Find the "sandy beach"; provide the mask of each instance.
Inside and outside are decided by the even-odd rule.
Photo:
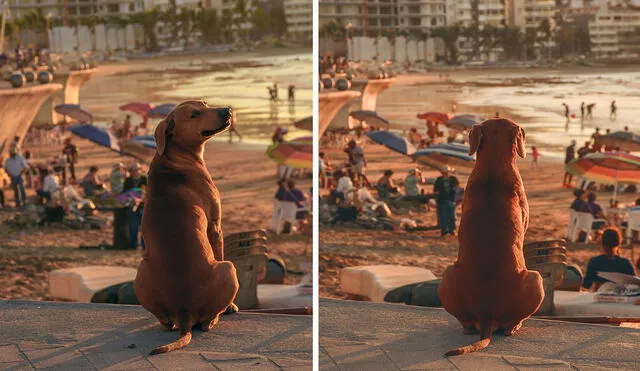
[[[0,209],[0,299],[47,300],[47,273],[54,269],[97,264],[137,267],[141,256],[137,251],[91,250],[77,249],[80,244],[96,245],[104,241],[110,243],[112,239],[112,227],[105,227],[100,230],[73,230],[60,225],[34,228],[26,230],[8,226],[3,222],[16,214],[15,209]],[[275,164],[264,154],[266,146],[253,144],[227,144],[224,139],[208,143],[205,153],[205,162],[221,193],[223,218],[223,231],[227,234],[248,229],[267,228],[271,217],[273,195],[276,190]],[[311,236],[303,234],[278,236],[270,232],[268,244],[269,251],[282,257],[290,270],[304,271],[311,261]],[[119,161],[129,165],[133,160],[74,136],[74,142],[79,148],[79,162],[77,166],[77,176],[83,177],[91,164],[100,168],[99,176],[109,174],[111,165]],[[33,146],[27,145],[23,148],[32,152],[36,160],[43,160],[59,153],[62,146]],[[296,179],[301,189],[307,191],[312,183],[308,178]],[[300,281],[302,275],[287,275],[287,283],[294,284]],[[5,189],[9,204],[13,206],[13,191]],[[28,195],[33,197],[34,189],[28,189]]]
[[[341,268],[358,265],[391,264],[415,266],[429,269],[440,278],[445,268],[454,262],[457,256],[458,244],[457,240],[446,240],[441,238],[438,231],[402,232],[365,229],[343,225],[331,226],[320,224],[320,273],[320,295],[324,297],[347,298],[340,290],[339,274]],[[572,190],[561,187],[563,172],[563,164],[555,159],[542,156],[539,170],[531,168],[531,157],[519,160],[518,164],[527,193],[530,210],[530,225],[525,238],[527,242],[563,237],[568,221],[568,208],[573,199]],[[364,148],[368,161],[367,175],[370,181],[376,181],[385,169],[391,169],[395,172],[394,179],[404,179],[409,169],[416,166],[411,159],[391,151],[380,145],[367,143]],[[579,265],[584,270],[589,259],[599,254],[598,248],[582,245],[582,247],[571,247],[568,252],[568,259],[570,263]],[[413,212],[392,216],[396,219],[409,218],[418,221],[425,225],[436,225],[435,210],[425,212]],[[332,163],[337,165],[346,159],[346,155],[340,149],[330,148],[321,148],[329,157]],[[605,207],[612,194],[607,192],[597,192],[598,202]],[[619,194],[618,199],[621,205],[635,201],[636,196],[631,194]],[[423,169],[423,176],[433,179],[439,175],[437,171]],[[468,174],[461,171],[456,174],[462,186],[466,185]],[[630,249],[622,251],[622,256],[630,258]],[[428,192],[432,191],[432,186],[425,186]],[[460,221],[460,207],[456,212]],[[639,256],[636,250],[635,259]]]

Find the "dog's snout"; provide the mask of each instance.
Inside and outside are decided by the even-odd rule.
[[[227,108],[222,108],[218,109],[218,114],[222,121],[226,122],[230,120],[232,116],[232,111],[231,107],[225,107]]]

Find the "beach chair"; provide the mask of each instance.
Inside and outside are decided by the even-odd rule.
[[[595,219],[591,213],[581,212],[575,212],[575,224],[570,238],[572,242],[576,242],[579,235],[580,231],[585,231],[587,234],[587,242],[591,239],[592,227],[595,222],[607,222],[603,219]]]
[[[268,255],[264,253],[262,254],[252,254],[239,256],[229,259],[235,266],[240,288],[233,302],[241,309],[252,309],[257,307],[259,303],[257,293],[257,286],[259,281],[266,277],[268,261]]]
[[[540,308],[536,313],[538,315],[550,315],[553,311],[553,299],[555,289],[561,286],[564,280],[567,265],[566,250],[567,240],[548,240],[528,243],[524,244],[523,249],[527,269],[538,271],[542,277],[545,294],[545,298]]]
[[[628,225],[626,231],[626,237],[630,240],[633,236],[633,231],[636,231],[640,232],[640,210],[636,211],[633,211],[629,212],[628,217]]]
[[[281,234],[284,229],[285,223],[290,223],[291,227],[289,230],[289,234],[293,234],[294,231],[297,230],[298,224],[296,216],[299,211],[309,211],[305,208],[300,208],[293,202],[279,201],[281,210],[277,217],[275,224],[275,230],[276,234]]]
[[[576,212],[572,209],[568,209],[570,210],[569,221],[566,233],[565,232],[565,236],[568,240],[572,235],[573,237],[573,231],[575,227]]]
[[[271,222],[269,228],[269,229],[275,232],[277,230],[280,220],[282,212],[281,201],[276,199],[273,199],[273,208]]]

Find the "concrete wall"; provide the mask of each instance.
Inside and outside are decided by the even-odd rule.
[[[60,52],[73,52],[79,40],[80,46],[80,51],[87,51],[93,49],[93,41],[92,36],[86,27],[82,26],[78,28],[78,34],[76,37],[76,27],[56,27],[49,31],[49,45],[52,50]],[[96,28],[96,50],[107,50],[107,41],[111,49],[121,48],[119,49],[135,49],[135,39],[136,33],[133,25],[129,25],[126,29],[110,28],[106,34],[104,25],[98,25]]]
[[[378,52],[378,60],[392,60],[405,61],[408,56],[409,61],[426,60],[433,63],[436,59],[437,49],[439,41],[429,38],[426,42],[410,40],[405,44],[405,37],[396,37],[395,52],[394,48],[386,37],[379,37],[377,48],[375,38],[367,37],[354,37],[347,42],[349,59],[358,60],[369,60],[375,57]]]

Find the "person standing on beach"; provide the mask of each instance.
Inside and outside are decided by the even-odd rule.
[[[290,101],[294,101],[295,99],[295,85],[289,85],[288,88],[288,100]]]
[[[458,179],[454,176],[449,175],[451,170],[447,167],[441,169],[441,176],[436,179],[434,186],[434,192],[436,197],[437,215],[441,232],[441,237],[445,237],[449,234],[453,239],[456,235],[456,202],[455,204],[456,189],[459,185]]]
[[[127,210],[127,216],[129,227],[130,248],[135,250],[140,243],[140,240],[138,236],[143,213],[143,205],[144,199],[139,204],[130,206]],[[130,167],[129,177],[126,178],[123,185],[123,193],[134,189],[142,189],[147,186],[147,177],[141,174],[139,165],[135,163]],[[142,241],[142,245],[144,248],[144,241]]]
[[[592,103],[586,106],[587,110],[587,117],[589,120],[593,119],[593,109],[595,105],[595,103]]]
[[[566,120],[566,124],[568,125],[570,121],[570,111],[569,106],[565,103],[563,101],[562,105],[564,106],[565,112],[564,110],[564,115]]]
[[[363,184],[367,186],[367,187],[371,187],[371,185],[367,178],[365,174],[366,166],[366,161],[364,151],[361,146],[357,145],[356,140],[350,140],[345,151],[348,155],[349,161],[351,165],[351,171],[353,176],[362,180]]]
[[[66,163],[69,168],[70,178],[76,180],[75,169],[75,165],[78,159],[78,154],[77,147],[72,143],[71,138],[66,138],[64,142],[65,145],[62,151],[63,156],[65,157]],[[62,183],[64,186],[66,183],[66,172],[63,168],[62,174],[63,178]]]
[[[595,127],[595,132],[591,135],[591,139],[593,143],[592,148],[594,153],[595,152],[600,152],[602,146],[599,142],[599,138],[601,135],[599,127]]]
[[[533,159],[532,163],[532,167],[539,168],[538,159],[539,159],[541,155],[539,151],[536,146],[532,146],[532,159]]]
[[[611,103],[610,108],[610,120],[614,121],[615,120],[617,119],[617,109],[616,102],[614,99]]]
[[[572,140],[570,146],[566,147],[565,156],[565,162],[564,160],[565,165],[572,161],[575,157],[575,148],[576,144],[577,144],[575,140]],[[565,172],[563,179],[563,181],[562,186],[566,188],[571,188],[572,174],[568,172]]]
[[[579,148],[577,152],[579,158],[583,158],[584,157],[588,154],[593,152],[593,151],[590,147],[590,142],[588,141],[586,142],[585,142],[584,146]]]
[[[23,182],[22,174],[29,169],[27,163],[23,157],[19,155],[15,149],[10,149],[9,153],[10,157],[5,160],[4,169],[9,176],[11,181],[11,186],[14,192],[14,198],[16,207],[24,206],[26,203],[26,194]]]
[[[580,107],[581,117],[581,121],[584,121],[585,115],[585,104],[586,103],[582,102]]]

